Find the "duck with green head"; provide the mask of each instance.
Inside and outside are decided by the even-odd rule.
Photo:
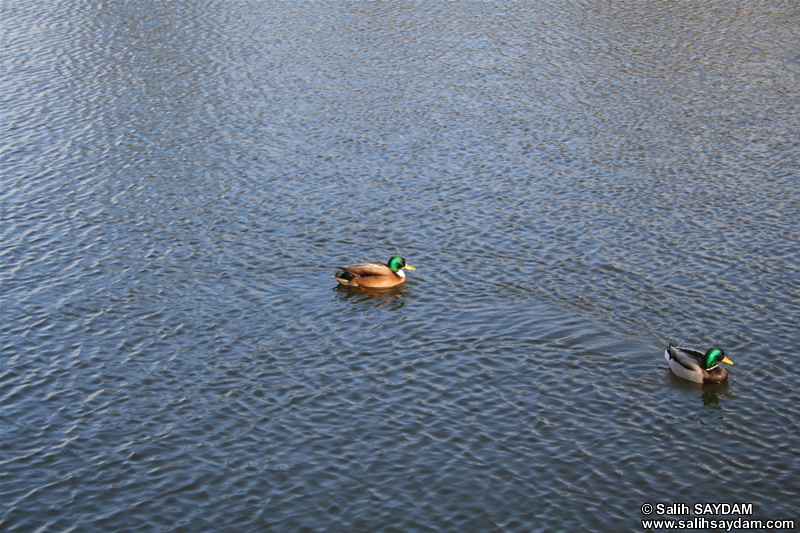
[[[722,362],[733,365],[732,361],[727,358],[722,350],[718,348],[711,348],[704,354],[698,350],[677,347],[671,344],[665,351],[665,357],[674,374],[687,380],[699,383],[721,383],[728,380],[728,372],[718,364]]]
[[[401,257],[394,256],[385,264],[378,262],[367,262],[341,267],[341,271],[336,273],[334,277],[340,284],[348,287],[371,288],[387,288],[396,286],[404,283],[406,279],[403,269],[416,270]]]

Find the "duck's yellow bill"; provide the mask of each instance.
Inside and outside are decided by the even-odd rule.
[[[723,357],[722,362],[733,365],[734,364],[731,360],[726,357]]]
[[[406,263],[404,267],[405,268],[412,270],[416,270],[416,268],[407,263]]]

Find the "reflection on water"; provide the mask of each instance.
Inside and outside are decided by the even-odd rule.
[[[2,149],[0,425],[0,526],[4,531],[133,530],[208,531],[225,524],[251,531],[494,531],[638,529],[644,501],[754,502],[761,520],[796,517],[799,382],[793,367],[800,293],[800,210],[798,206],[798,4],[794,2],[460,2],[103,2],[11,0],[3,3]],[[341,289],[322,265],[402,251],[419,270],[406,285],[381,292]],[[662,350],[669,343],[722,346],[736,362],[727,384],[706,387],[670,376]]]
[[[703,414],[722,414],[725,399],[731,395],[731,386],[729,382],[717,384],[701,384],[688,381],[674,375],[670,375],[670,385],[687,397],[691,397],[700,398],[702,406],[707,409],[700,411],[696,414],[702,418]]]
[[[727,388],[727,384],[719,384],[715,389],[719,388],[722,390],[704,390],[701,396],[703,401],[703,405],[704,405],[713,411],[719,411],[722,409],[721,400],[731,393],[725,391]]]
[[[408,304],[407,296],[408,292],[408,288],[404,285],[396,287],[379,289],[371,288],[351,287],[339,285],[333,289],[339,294],[338,298],[343,301],[349,301],[359,307],[385,308],[384,310],[396,311]]]

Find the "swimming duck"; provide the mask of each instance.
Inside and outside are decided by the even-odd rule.
[[[394,256],[385,264],[378,262],[368,262],[341,267],[342,271],[336,273],[334,277],[340,284],[351,287],[368,288],[387,288],[396,286],[405,282],[405,275],[402,269],[417,270],[401,257]]]
[[[677,347],[670,344],[665,351],[665,357],[672,371],[679,377],[698,383],[720,383],[728,380],[728,372],[718,364],[723,362],[733,365],[732,361],[727,358],[722,350],[718,348],[711,348],[704,354],[698,350]]]

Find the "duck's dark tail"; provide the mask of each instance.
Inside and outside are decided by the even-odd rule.
[[[355,274],[351,273],[347,271],[340,271],[340,272],[335,273],[334,278],[349,281],[356,277]]]

